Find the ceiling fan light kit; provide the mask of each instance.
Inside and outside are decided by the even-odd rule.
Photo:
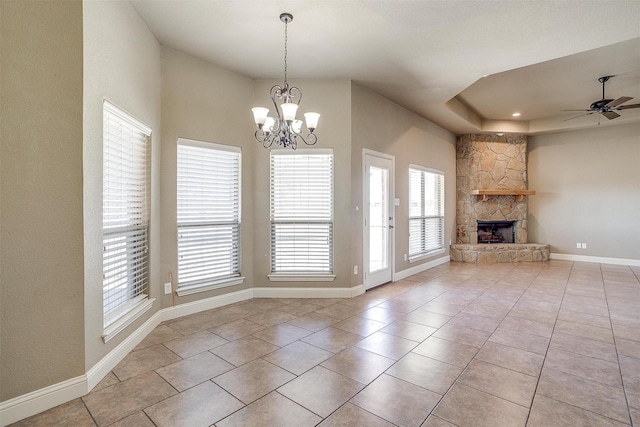
[[[302,134],[302,120],[296,119],[296,113],[302,97],[302,91],[297,87],[293,86],[289,87],[287,79],[287,58],[288,24],[294,19],[290,13],[282,13],[279,18],[285,25],[284,52],[284,86],[274,85],[270,91],[270,96],[275,109],[276,117],[268,116],[270,110],[261,106],[252,108],[255,123],[258,128],[254,135],[255,139],[262,144],[265,148],[269,148],[275,144],[275,147],[296,149],[299,140],[308,145],[314,145],[317,141],[317,137],[314,132],[317,127],[320,113],[308,112],[304,114],[308,132],[306,139]]]
[[[607,119],[612,120],[621,116],[615,111],[636,108],[640,108],[640,104],[620,105],[634,98],[630,97],[621,97],[614,99],[607,99],[605,96],[605,84],[612,76],[603,76],[598,78],[598,80],[602,85],[602,100],[594,101],[587,110],[561,110],[564,111],[582,111],[587,113],[564,120],[565,121],[597,113],[606,117]]]

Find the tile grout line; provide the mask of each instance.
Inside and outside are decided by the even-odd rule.
[[[544,357],[543,361],[533,394],[531,405],[525,424],[528,425],[531,414],[540,383],[541,378],[544,370],[544,366],[547,360],[548,353],[558,320],[558,314],[562,308],[562,304],[564,300],[566,294],[566,290],[573,270],[575,266],[575,262],[571,262],[571,266],[569,274],[565,282],[564,287],[562,298],[560,304],[553,327],[547,348]]]
[[[620,365],[620,355],[618,349],[616,338],[614,331],[613,323],[611,319],[611,310],[610,310],[607,292],[607,287],[605,283],[604,276],[601,264],[599,264],[601,277],[602,277],[604,291],[605,297],[605,301],[607,304],[607,310],[609,314],[609,320],[614,343],[614,347],[616,352],[616,357],[618,364],[623,393],[625,398],[625,402],[627,409],[627,413],[629,421],[629,425],[634,425],[631,417],[631,408],[629,404],[629,399],[628,399],[624,376],[622,373],[622,369]],[[631,273],[635,275],[632,269]]]
[[[540,269],[537,273],[531,280],[528,285],[519,297],[512,305],[507,314],[503,317],[489,337],[467,365],[456,379],[447,392],[458,382],[460,378],[467,370],[470,364],[475,360],[477,355],[485,346],[493,334],[500,326],[515,306],[524,296],[540,273],[544,269]],[[490,395],[499,399],[501,399],[519,406],[527,410],[527,421],[525,421],[525,426],[528,421],[535,395],[535,389],[531,401],[531,406],[528,408],[517,403],[483,390],[478,389],[475,387],[461,383],[461,384],[473,389]],[[479,298],[492,288],[496,286],[498,282],[506,276],[504,276],[495,283],[476,299]],[[521,373],[512,369],[503,367],[492,363],[481,361],[504,369],[507,369],[514,372]],[[495,343],[497,344],[523,351],[529,351],[501,343]],[[540,373],[537,377],[539,381],[542,369],[541,367]],[[515,270],[517,267],[516,265],[511,271]],[[518,266],[522,264],[519,262]],[[549,344],[551,340],[549,337]],[[537,390],[537,383],[536,388]]]
[[[447,394],[453,387],[468,368],[469,364],[474,360],[477,355],[487,343],[490,336],[489,336],[483,345],[477,351],[472,358],[467,364],[464,368],[461,368],[461,372],[442,395],[442,396],[434,406],[430,412],[427,417],[423,422],[424,423],[429,416],[432,415],[442,419],[452,424],[457,425],[453,421],[443,418],[437,416],[434,412],[440,404]],[[497,279],[495,283],[484,291],[484,292],[475,298],[466,305],[465,308],[469,306],[497,284],[501,280],[505,277],[503,276],[499,279]],[[457,314],[453,316],[439,328],[436,331],[448,324],[454,317],[463,312],[464,308],[457,313]],[[490,395],[497,398],[510,402],[507,400],[497,396],[492,395],[492,394],[485,391],[479,390],[473,387],[469,386],[469,387],[482,392]],[[515,270],[520,264],[519,262],[518,265],[513,267],[510,271]],[[506,316],[506,314],[496,328],[497,329],[502,322]],[[519,297],[517,301],[519,301],[522,296],[524,293]],[[458,365],[449,365],[454,366],[460,368]],[[442,362],[442,363],[450,364],[446,362]],[[475,277],[475,275],[469,278]],[[428,357],[427,355],[422,357]],[[482,315],[478,317],[483,317]],[[433,359],[436,360],[438,359]]]
[[[463,298],[466,297],[465,293],[470,292],[471,294],[475,294],[476,289],[474,286],[478,286],[477,291],[482,290],[482,292],[478,295],[469,300],[465,305],[452,316],[444,315],[450,318],[444,323],[436,328],[432,328],[435,330],[421,341],[409,340],[417,344],[413,346],[411,350],[405,353],[396,360],[370,350],[362,348],[357,347],[362,350],[376,355],[388,359],[393,360],[393,363],[384,370],[373,379],[366,384],[362,383],[363,387],[358,391],[350,398],[341,404],[333,411],[325,417],[323,417],[317,414],[321,419],[318,423],[322,423],[342,408],[348,403],[355,406],[361,410],[365,412],[374,416],[379,419],[384,420],[389,423],[395,425],[390,421],[366,409],[352,403],[351,404],[351,400],[361,392],[371,385],[383,375],[388,375],[396,379],[434,393],[435,394],[440,394],[428,388],[420,386],[409,381],[399,378],[387,373],[387,371],[391,369],[395,366],[416,348],[430,338],[439,331],[443,328],[447,326],[457,326],[469,329],[474,329],[464,325],[456,325],[451,322],[466,309],[477,301],[485,296],[488,298],[487,303],[491,303],[491,300],[508,302],[513,297],[509,294],[503,295],[498,293],[495,298],[491,298],[490,299],[491,295],[486,295],[492,291],[492,290],[497,291],[503,290],[508,291],[511,289],[518,289],[514,286],[521,286],[519,283],[515,282],[508,287],[500,288],[495,288],[506,278],[508,274],[517,271],[518,269],[524,263],[518,263],[514,266],[510,266],[509,272],[503,274],[503,272],[499,269],[497,270],[501,276],[492,277],[493,284],[485,288],[487,282],[480,281],[476,283],[476,285],[473,284],[474,280],[482,277],[481,274],[487,271],[487,268],[477,268],[474,270],[468,270],[473,272],[473,274],[467,277],[465,274],[460,274],[460,269],[456,270],[451,268],[447,271],[442,270],[438,270],[438,272],[442,271],[442,273],[432,277],[426,280],[421,280],[411,281],[410,280],[411,284],[403,284],[399,289],[399,291],[386,293],[381,291],[381,292],[371,297],[371,301],[378,301],[374,305],[369,306],[365,301],[364,306],[360,303],[352,306],[347,304],[341,304],[357,312],[351,315],[345,319],[336,319],[338,323],[342,322],[358,317],[368,320],[375,321],[380,321],[376,319],[371,319],[363,317],[363,313],[374,308],[381,308],[387,310],[391,312],[397,312],[391,308],[382,307],[382,305],[399,297],[424,286],[428,286],[429,282],[437,281],[438,279],[442,279],[450,276],[451,283],[446,284],[446,281],[441,284],[439,283],[432,284],[438,287],[442,286],[446,286],[446,289],[430,299],[420,306],[408,312],[398,311],[397,313],[401,314],[401,316],[388,322],[384,320],[385,326],[367,335],[363,336],[359,334],[359,340],[356,342],[349,345],[345,348],[335,353],[328,351],[332,355],[330,357],[308,369],[299,375],[291,372],[294,376],[293,378],[274,389],[270,391],[264,395],[259,397],[248,404],[241,401],[232,394],[222,387],[218,385],[220,388],[241,402],[243,406],[235,411],[218,420],[214,424],[216,425],[220,422],[234,414],[246,408],[250,405],[274,392],[290,401],[291,402],[309,411],[314,414],[314,412],[304,406],[281,394],[278,389],[300,377],[311,370],[317,367],[321,367],[338,375],[342,377],[350,379],[354,381],[359,382],[359,381],[353,379],[344,374],[337,372],[332,369],[321,366],[326,360],[329,360],[334,357],[351,348],[356,348],[356,344],[366,339],[372,335],[378,333],[382,333],[386,335],[407,339],[398,335],[394,335],[393,333],[385,332],[380,331],[397,321],[401,320],[408,315],[417,311],[421,307],[432,302],[436,299],[447,294],[451,292],[450,297],[454,297],[459,296]],[[543,370],[547,361],[548,351],[550,350],[550,346],[553,337],[556,332],[557,325],[559,320],[559,314],[562,309],[564,302],[569,300],[569,297],[576,296],[580,296],[580,294],[573,295],[573,293],[569,291],[575,287],[575,285],[580,285],[580,276],[572,282],[572,277],[578,276],[582,275],[581,270],[582,272],[581,266],[574,262],[572,262],[569,271],[569,275],[564,281],[564,287],[560,301],[560,305],[556,312],[555,321],[553,322],[553,326],[542,362],[539,373],[537,377],[536,385],[531,399],[531,405],[530,405],[525,423],[528,423],[532,412],[533,407],[533,403],[537,395]],[[431,416],[436,417],[434,413],[436,409],[442,402],[446,395],[450,392],[454,385],[459,384],[463,384],[458,382],[463,374],[468,371],[470,365],[473,361],[478,360],[477,357],[478,353],[484,348],[491,337],[495,332],[503,323],[505,320],[511,313],[513,309],[519,301],[523,300],[528,291],[531,290],[534,283],[540,276],[544,274],[545,270],[551,269],[550,274],[551,272],[554,276],[556,272],[551,268],[553,267],[543,266],[542,268],[538,268],[534,271],[535,275],[530,275],[532,276],[527,286],[518,297],[511,305],[509,309],[491,333],[487,339],[485,339],[483,344],[477,350],[465,367],[461,369],[460,373],[455,379],[452,383],[433,406],[433,408],[428,412],[427,416],[423,422]],[[171,340],[160,342],[156,344],[160,344],[172,354],[176,355],[179,359],[179,360],[150,370],[160,377],[166,383],[177,393],[173,395],[168,397],[138,410],[123,417],[115,422],[119,422],[126,418],[135,414],[138,412],[142,412],[148,421],[149,420],[152,424],[157,425],[149,416],[145,411],[151,407],[167,400],[173,397],[178,396],[187,391],[197,386],[205,383],[211,381],[212,383],[217,385],[214,380],[215,378],[231,371],[226,371],[206,380],[192,386],[182,391],[179,391],[161,375],[157,371],[160,369],[175,363],[179,363],[188,359],[189,358],[184,358],[166,346],[165,344]],[[629,400],[627,396],[627,391],[624,385],[624,378],[622,374],[622,369],[620,363],[620,358],[621,354],[619,353],[618,348],[616,337],[613,333],[613,320],[611,316],[611,308],[609,300],[610,295],[608,291],[609,285],[608,287],[604,279],[606,274],[602,264],[598,264],[598,269],[600,273],[600,277],[602,285],[604,292],[604,299],[606,304],[609,320],[609,325],[610,325],[613,337],[613,342],[616,353],[616,357],[618,364],[618,368],[622,382],[622,386],[625,397],[625,402],[627,405],[627,412],[630,420],[632,424],[631,417],[631,408],[629,405]],[[288,346],[297,342],[304,343],[311,346],[322,350],[327,351],[327,350],[323,348],[307,342],[302,340],[306,337],[302,337],[282,346],[276,345],[276,349],[249,361],[238,366],[231,364],[233,367],[231,370],[237,369],[250,363],[257,360],[261,360],[265,361],[271,365],[282,369],[290,373],[286,368],[283,368],[269,361],[264,359],[267,356]],[[605,415],[597,413],[587,409],[576,406],[570,403],[564,402],[560,400],[542,395],[539,395],[557,402],[591,413],[598,416],[612,420],[614,419]],[[252,322],[247,318],[254,315],[259,314],[265,312],[263,311],[252,313],[248,313],[241,317],[225,322],[221,324],[216,324],[213,328],[241,320],[246,320]],[[315,310],[311,312],[301,315],[295,315],[294,319],[300,317],[310,314],[315,313],[319,310],[340,304],[345,301],[338,300],[326,306],[320,306]],[[207,331],[217,336],[219,336],[214,332],[210,330],[212,328],[206,328],[201,331],[196,331],[190,334],[184,334],[178,330],[174,330],[179,333],[184,337],[188,337],[197,333]],[[97,424],[96,420],[84,401],[84,396],[80,399],[82,399],[83,406],[92,420],[94,424],[98,425]],[[514,404],[521,406],[523,406],[515,402],[511,402],[511,400],[505,399],[486,391],[480,390],[482,392]],[[196,354],[200,354],[206,352],[208,352],[220,358],[224,361],[230,363],[220,356],[219,356],[212,352],[212,350],[220,346],[217,346],[210,349],[203,350],[202,352]],[[310,332],[308,336],[312,335],[316,333],[320,332],[332,327],[332,325],[328,325],[318,331],[314,331],[306,330]],[[123,382],[112,370],[111,372],[114,376],[117,382],[111,385],[111,386],[119,384]],[[510,345],[495,343],[497,344],[516,349],[524,351],[529,351],[527,350],[517,348]],[[440,338],[440,339],[460,344],[462,343],[449,338]],[[638,274],[631,268],[631,276],[638,279]],[[275,327],[282,324],[288,324],[288,320],[268,327]],[[588,340],[601,342],[597,340],[595,340],[590,336],[588,337],[580,337]],[[296,302],[283,303],[283,304],[280,308],[288,305],[298,303]],[[405,321],[413,324],[431,327],[427,325],[423,325],[419,323],[409,321]],[[437,359],[432,359],[439,362],[444,363],[448,365],[459,367],[451,364],[447,362],[438,361]],[[229,342],[227,344],[246,337],[242,337],[241,338],[232,340],[226,340]],[[510,368],[500,367],[514,372],[520,372]],[[569,374],[582,378],[590,379],[576,374]],[[194,315],[184,316],[182,320],[185,320]],[[257,339],[261,339],[259,337],[255,337],[251,334],[247,336],[248,337],[252,337]],[[442,304],[447,304],[447,299],[445,298]],[[590,325],[586,323],[583,325],[599,327],[596,325]],[[486,362],[482,362],[501,367],[490,362]],[[614,299],[617,301],[621,298],[625,298],[621,296]],[[505,297],[502,301],[497,295]],[[523,318],[532,322],[537,322],[531,319]],[[467,386],[478,391],[478,389],[472,386]],[[599,359],[597,356],[592,358],[600,360],[606,360],[604,359]],[[424,312],[429,313],[438,314],[438,313],[427,311]],[[430,357],[414,353],[420,356],[429,358]],[[527,273],[528,269],[524,269],[523,273]],[[251,300],[242,302],[245,303],[250,303]],[[483,315],[474,315],[480,317],[486,317]],[[513,329],[508,329],[512,331],[518,332],[517,330]],[[626,310],[625,306],[621,306],[623,310]],[[130,353],[133,353],[137,350],[133,349]],[[589,297],[589,294],[581,296]],[[252,300],[258,301],[262,299],[254,299]],[[283,313],[292,314],[288,312],[283,311]],[[162,323],[170,327],[168,323]],[[571,349],[566,352],[572,353]],[[580,322],[574,322],[578,324],[583,324]],[[597,298],[602,298],[602,296],[597,296]],[[612,293],[615,289],[611,288]],[[611,273],[613,270],[607,270]],[[346,331],[345,332],[352,333],[354,332]],[[564,267],[561,271],[565,271]],[[599,381],[591,380],[599,383]],[[466,270],[462,269],[463,273]],[[393,283],[388,284],[393,286]],[[468,282],[468,285],[464,285]],[[590,282],[586,283],[590,285]],[[488,330],[483,332],[489,332]],[[574,354],[580,354],[579,352]],[[592,357],[591,355],[586,357]],[[442,419],[440,416],[438,419]],[[595,281],[593,284],[596,285]],[[635,285],[637,283],[632,283]],[[243,304],[238,304],[239,306]],[[479,331],[484,331],[480,329]],[[261,340],[267,342],[269,341]],[[196,356],[193,355],[189,357]],[[529,374],[521,373],[527,375]],[[400,300],[397,301],[400,303]],[[143,350],[144,348],[139,349]],[[507,296],[510,298],[506,298]],[[519,317],[514,315],[515,317]],[[255,333],[259,333],[259,331]],[[378,302],[379,297],[380,299]]]
[[[555,398],[547,396],[544,397],[578,409],[584,411],[586,411],[590,413],[613,421],[618,423],[621,422],[606,415],[595,412],[588,409],[583,408],[567,402],[561,401]],[[603,289],[605,293],[605,301],[606,299],[606,286],[604,281],[604,277],[602,273],[602,266],[603,265],[599,264],[599,268],[602,279]],[[617,354],[617,348],[615,345],[615,335],[614,337],[614,346],[616,349],[616,356]],[[576,376],[580,378],[585,378],[580,376],[569,374],[568,375]],[[592,380],[593,381],[602,384],[605,384],[598,381]],[[607,301],[607,309],[609,313],[609,307]],[[611,324],[611,319],[609,314],[609,319]],[[586,338],[582,337],[582,338],[591,340],[590,338]],[[623,386],[623,392],[625,392],[624,385]],[[627,405],[628,410],[631,408]],[[631,426],[632,422],[628,425]],[[625,400],[626,398],[626,392],[625,394]],[[595,339],[591,341],[596,341]],[[601,360],[601,359],[595,358]],[[621,377],[622,380],[622,374]]]

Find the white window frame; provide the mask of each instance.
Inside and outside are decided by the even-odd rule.
[[[409,164],[409,194],[408,199],[409,207],[408,211],[409,215],[408,225],[409,237],[409,245],[408,250],[409,262],[413,262],[421,260],[421,259],[445,252],[444,242],[445,224],[445,173],[439,170],[424,167],[419,165]],[[440,184],[441,188],[432,190],[433,193],[440,195],[440,200],[433,201],[436,210],[435,214],[426,214],[427,198],[427,192],[425,186],[425,174],[437,175],[440,178],[435,182]],[[411,183],[411,175],[412,171],[420,173],[421,188],[420,193],[420,215],[411,215],[412,192]],[[435,245],[427,247],[425,245],[427,234],[425,225],[427,221],[437,221],[439,226],[439,242]],[[419,251],[412,251],[411,238],[411,223],[417,221],[421,221],[421,247]]]
[[[177,140],[177,247],[178,282],[177,295],[182,296],[242,284],[245,278],[240,275],[241,263],[241,148],[232,146],[183,138]],[[194,197],[205,187],[216,192],[207,198]],[[215,188],[221,179],[229,179],[224,188]],[[207,239],[206,246],[198,245],[199,240]],[[222,235],[227,235],[228,239],[214,240]],[[212,204],[223,206],[218,209],[212,209]],[[188,175],[188,167],[192,168],[193,173]],[[225,169],[216,171],[216,167]],[[223,173],[222,177],[215,174]],[[206,150],[210,150],[206,156]]]
[[[270,222],[271,272],[268,276],[271,281],[332,281],[336,279],[333,273],[334,239],[333,235],[334,219],[334,158],[332,149],[299,149],[294,151],[290,150],[275,149],[270,151]],[[293,171],[280,171],[274,170],[276,156],[313,156],[315,155],[330,156],[329,182],[324,181],[318,185],[324,185],[325,193],[320,192],[313,198],[306,201],[317,202],[321,197],[325,198],[321,205],[329,209],[314,209],[314,214],[307,217],[300,217],[301,212],[294,209],[296,218],[287,217],[293,213],[285,207],[276,213],[278,204],[275,198],[279,197],[278,190],[279,185],[275,181],[282,179],[283,175],[289,174]],[[294,230],[296,225],[313,227],[321,233],[323,227],[329,227],[326,236],[328,240],[328,246],[325,261],[326,268],[313,269],[311,263],[300,268],[278,268],[279,264],[292,264],[291,258],[287,259],[284,255],[279,255],[279,246],[276,241],[279,238],[275,228],[290,227]],[[297,176],[304,185],[309,185],[307,180],[316,178]],[[307,247],[312,251],[312,247]],[[282,249],[285,253],[287,249]]]
[[[103,285],[103,341],[108,341],[151,308],[154,299],[149,299],[149,255],[148,244],[149,238],[150,158],[151,128],[104,99],[103,104]]]

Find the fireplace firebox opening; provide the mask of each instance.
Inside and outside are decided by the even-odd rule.
[[[512,243],[515,243],[515,221],[499,220],[501,221],[485,221],[477,220],[477,240],[478,244]]]

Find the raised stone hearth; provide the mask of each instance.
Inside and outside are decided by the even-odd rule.
[[[550,245],[546,244],[530,243],[526,244],[452,244],[450,250],[451,261],[479,263],[495,263],[545,261],[549,261],[550,249]]]

